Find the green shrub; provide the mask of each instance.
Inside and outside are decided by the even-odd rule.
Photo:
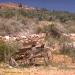
[[[6,18],[13,18],[11,17],[15,16],[14,10],[3,10],[0,12],[0,16]]]
[[[1,43],[0,41],[0,61],[9,62],[10,59],[13,54],[18,50],[17,43],[13,42],[6,42],[8,43],[3,42]]]

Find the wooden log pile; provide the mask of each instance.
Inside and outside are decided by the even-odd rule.
[[[29,36],[26,40],[25,38],[23,42],[23,47],[22,48],[17,51],[19,52],[17,52],[12,56],[15,60],[16,61],[21,61],[20,65],[21,63],[26,64],[37,64],[35,62],[36,58],[40,58],[43,57],[44,58],[44,62],[47,64],[51,61],[52,57],[51,52],[49,49],[45,48],[45,44],[42,42],[43,43],[40,42],[41,40],[42,39],[37,36],[33,36],[32,38],[32,35],[29,39]],[[37,43],[38,41],[40,44],[39,46]],[[28,40],[27,41],[27,39],[28,39]],[[40,41],[39,42],[39,40],[40,40]],[[22,63],[22,61],[23,61],[23,62]]]

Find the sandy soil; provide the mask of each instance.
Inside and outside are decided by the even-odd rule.
[[[5,69],[1,68],[0,71],[0,75],[75,75],[75,69],[58,69],[54,67],[33,67],[29,68],[23,68],[19,69],[13,68],[7,69],[6,67]]]
[[[0,64],[0,75],[75,75],[75,63],[72,64],[71,59],[70,58],[66,56],[66,59],[65,60],[63,59],[64,57],[63,55],[55,55],[53,56],[53,62],[56,62],[56,63],[54,63],[54,66],[49,66],[47,67],[47,66],[38,66],[38,67],[33,67],[33,66],[32,67],[28,67],[28,68],[13,68],[11,67],[9,68],[8,65],[5,64],[3,64],[4,63]],[[58,65],[58,63],[62,63],[63,65],[65,64],[65,65],[67,65],[68,67],[63,66],[61,64]],[[61,57],[59,58],[59,57]],[[64,61],[65,61],[65,62]],[[7,67],[8,67],[8,68]]]

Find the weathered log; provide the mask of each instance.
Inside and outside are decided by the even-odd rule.
[[[16,62],[14,58],[11,57],[9,61],[9,65],[13,67],[18,67],[18,63]]]

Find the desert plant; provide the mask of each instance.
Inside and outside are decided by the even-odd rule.
[[[10,43],[8,42],[6,43],[1,40],[0,43],[0,61],[2,61],[6,63],[9,63],[9,61],[12,55],[16,52],[18,48],[16,43],[14,42]]]
[[[14,10],[2,10],[0,14],[1,17],[8,18],[13,18],[11,17],[15,16]]]

